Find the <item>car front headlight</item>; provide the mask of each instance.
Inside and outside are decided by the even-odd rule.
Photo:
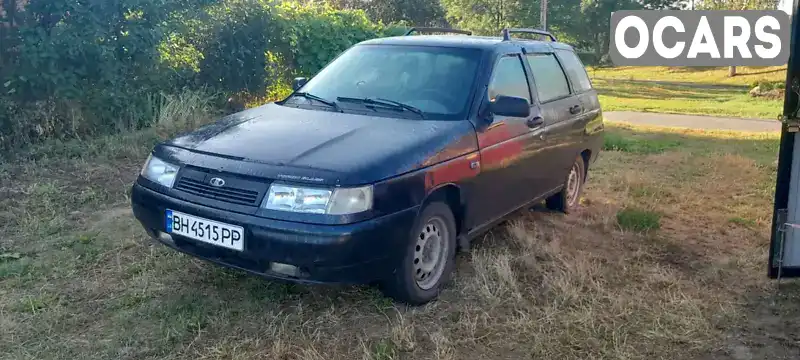
[[[147,179],[167,187],[172,187],[175,181],[180,166],[168,163],[156,157],[151,154],[146,161],[141,171],[141,176]]]
[[[331,189],[298,187],[274,182],[270,187],[267,195],[262,204],[262,208],[274,210],[294,212],[335,215],[344,215],[362,212],[371,209],[373,196],[371,186],[352,188],[339,188]]]

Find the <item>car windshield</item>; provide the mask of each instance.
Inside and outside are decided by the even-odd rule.
[[[299,91],[332,101],[340,101],[342,107],[367,106],[378,108],[374,102],[354,102],[355,99],[381,99],[401,103],[420,110],[427,119],[464,119],[479,60],[479,52],[475,49],[463,49],[415,46],[359,45],[347,51],[326,67],[306,84]],[[394,111],[386,111],[389,115],[399,114],[396,107]],[[413,111],[406,111],[409,117],[414,117]]]

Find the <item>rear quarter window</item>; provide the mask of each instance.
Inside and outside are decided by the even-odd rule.
[[[582,63],[578,57],[574,52],[565,50],[558,50],[557,52],[560,59],[570,81],[576,93],[587,91],[592,89],[592,84]]]
[[[564,73],[556,57],[552,54],[530,54],[525,56],[529,63],[535,83],[539,100],[543,103],[569,96],[570,92],[568,83]]]

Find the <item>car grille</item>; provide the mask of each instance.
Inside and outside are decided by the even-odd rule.
[[[179,180],[175,188],[190,194],[227,202],[244,205],[256,205],[260,192],[227,186],[223,187],[216,187],[209,185],[197,180],[182,176]]]

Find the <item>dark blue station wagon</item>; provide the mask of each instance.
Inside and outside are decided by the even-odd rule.
[[[219,264],[267,277],[305,283],[363,283],[377,285],[390,297],[413,305],[432,301],[453,273],[457,251],[467,249],[471,240],[517,210],[544,201],[551,209],[568,212],[576,207],[590,166],[594,163],[602,144],[603,120],[596,93],[579,58],[568,44],[512,38],[510,33],[523,32],[550,35],[536,30],[505,30],[502,37],[450,35],[421,35],[376,39],[357,44],[340,55],[310,80],[296,78],[293,93],[286,99],[241,112],[155,146],[133,187],[131,200],[135,216],[154,239],[174,249]]]

